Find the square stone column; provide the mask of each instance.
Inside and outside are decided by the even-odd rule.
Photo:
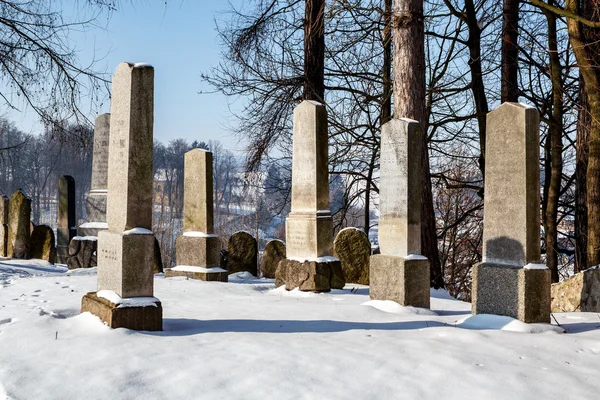
[[[184,155],[184,234],[176,238],[176,250],[177,266],[166,271],[165,277],[184,276],[194,279],[227,282],[228,278],[227,271],[219,267],[219,253],[218,236],[214,234],[213,209],[213,168],[212,153],[201,149],[192,149]]]
[[[78,236],[97,236],[99,231],[107,229],[106,216],[108,185],[109,140],[110,138],[110,114],[103,114],[96,118],[94,129],[94,144],[92,162],[92,173],[90,190],[87,195],[86,202],[86,222],[78,227]]]
[[[496,314],[510,316],[525,322],[550,322],[550,272],[540,261],[540,182],[539,159],[539,113],[532,107],[517,103],[505,103],[487,115],[487,120],[483,248],[483,262],[473,267],[472,310],[474,314]]]
[[[327,113],[324,105],[314,101],[303,101],[294,111],[294,121],[292,175],[292,194],[291,211],[286,221],[286,238],[287,258],[279,263],[276,273],[276,285],[285,285],[288,290],[298,287],[302,290],[319,291],[328,291],[332,288],[342,288],[345,284],[340,261],[333,256],[333,236],[332,219],[329,206],[328,142]]]
[[[402,118],[393,119],[382,126],[380,168],[380,205],[379,238],[381,254],[372,256],[370,268],[370,298],[376,300],[393,300],[404,306],[430,308],[430,271],[429,262],[426,257],[420,255],[421,247],[421,217],[422,153],[423,133],[419,122]]]
[[[71,176],[65,175],[59,178],[58,187],[58,216],[57,239],[57,250],[58,262],[65,265],[69,256],[69,247],[71,239],[76,235],[76,229],[75,179]]]
[[[153,143],[153,92],[154,70],[150,65],[144,64],[121,63],[114,74],[111,107],[111,126],[109,150],[107,216],[108,230],[100,231],[98,237],[98,292],[87,294],[82,302],[82,311],[90,311],[101,318],[112,327],[123,327],[142,330],[162,330],[162,308],[159,300],[153,297],[154,239],[152,231],[152,190],[153,170],[152,165]],[[123,313],[121,305],[132,302],[137,305],[128,308],[126,318],[117,317]]]

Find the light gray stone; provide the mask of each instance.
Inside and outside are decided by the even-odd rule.
[[[92,164],[92,170],[91,185],[86,200],[86,220],[89,222],[106,222],[107,195],[108,191],[108,173],[110,133],[110,114],[103,114],[96,118],[94,129],[94,144]],[[78,232],[79,236],[83,233],[95,233],[94,232]],[[100,229],[96,228],[95,237]]]
[[[17,190],[9,199],[8,228],[8,232],[7,255],[9,258],[26,259],[30,258],[30,246],[31,224],[30,220],[31,216],[31,199],[25,196],[21,190]]]
[[[185,154],[184,163],[184,232],[202,232],[206,234],[214,234],[213,211],[213,170],[212,153],[201,149],[193,149]]]
[[[392,300],[404,306],[411,306],[425,308],[430,308],[430,268],[428,259],[409,259],[402,257],[393,255],[379,254],[371,257],[370,264],[370,285],[369,290],[370,298],[374,300]]]
[[[75,182],[73,177],[65,175],[59,178],[58,187],[58,214],[57,237],[57,248],[58,262],[62,264],[66,264],[68,256],[68,249],[72,238],[76,235],[75,194]]]
[[[184,266],[195,266],[209,268],[219,267],[219,241],[217,236],[215,235],[201,237],[187,236],[183,235],[176,238],[176,243],[177,265]]]
[[[533,108],[519,103],[505,103],[487,115],[483,248],[482,263],[473,267],[472,310],[474,314],[487,313],[510,316],[525,322],[550,322],[550,271],[540,264],[540,218],[539,127],[539,113]]]

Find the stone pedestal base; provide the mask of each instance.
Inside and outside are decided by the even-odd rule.
[[[473,268],[472,309],[473,314],[492,314],[510,316],[526,323],[550,323],[551,292],[551,277],[549,269],[530,269],[491,263],[478,263]]]
[[[176,238],[176,261],[177,265],[186,266],[194,266],[208,268],[219,267],[220,262],[218,237],[216,235],[204,236],[187,236],[183,235]]]
[[[98,270],[98,288],[105,290],[111,290],[123,298],[140,297],[153,297],[154,267],[154,234],[126,234],[109,231],[101,231],[99,235],[97,256]]]
[[[425,308],[430,308],[430,265],[428,259],[414,259],[391,255],[385,255],[379,254],[371,257],[370,262],[370,267],[369,288],[370,298],[374,300],[391,300],[396,302],[403,306],[409,306]]]
[[[285,285],[286,290],[291,290],[298,288],[302,291],[323,292],[327,292],[333,289],[342,289],[345,285],[345,279],[342,271],[341,262],[337,259],[333,257],[328,257],[322,261],[307,261],[301,262],[296,260],[284,259],[279,262],[275,275],[276,279],[275,284],[277,287]]]
[[[85,295],[82,299],[82,303],[81,312],[89,312],[98,317],[111,328],[125,328],[134,330],[157,331],[162,331],[162,306],[160,301],[148,306],[122,307],[104,298],[97,296],[94,291]]]
[[[286,248],[287,256],[296,258],[307,257],[316,258],[320,255],[327,254],[333,254],[333,226],[332,217],[325,211],[321,213],[311,213],[291,212],[286,219]]]
[[[209,281],[228,282],[228,272],[220,268],[191,268],[185,269],[185,267],[181,269],[176,268],[167,269],[164,277],[166,278],[182,276],[192,279],[205,281]]]

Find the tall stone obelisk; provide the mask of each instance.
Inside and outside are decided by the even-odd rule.
[[[286,259],[280,261],[276,273],[276,286],[284,285],[288,291],[297,288],[304,291],[314,291],[319,292],[328,291],[332,288],[343,288],[345,284],[340,261],[333,256],[333,238],[332,219],[329,207],[329,190],[327,113],[324,105],[315,101],[305,100],[294,110],[293,134],[292,189],[291,211],[286,221]]]
[[[139,330],[162,330],[162,307],[160,301],[153,297],[154,237],[152,230],[152,194],[153,172],[152,164],[153,144],[153,132],[154,68],[146,64],[120,63],[113,77],[112,89],[110,146],[108,169],[107,229],[98,233],[98,292],[86,294],[82,302],[82,312],[89,311],[98,316],[112,327],[123,327]]]

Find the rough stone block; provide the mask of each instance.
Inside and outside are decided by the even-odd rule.
[[[68,255],[66,263],[69,269],[89,268],[97,266],[97,240],[88,239],[84,237],[74,237],[71,241],[68,250]]]
[[[218,237],[216,236],[179,236],[176,240],[176,259],[177,265],[196,266],[208,268],[217,267],[219,266],[219,246]]]
[[[277,287],[285,285],[286,290],[291,290],[298,288],[302,291],[323,292],[327,292],[333,289],[343,289],[345,283],[341,266],[341,262],[332,258],[332,260],[322,261],[307,261],[301,262],[296,260],[284,259],[279,264],[276,273],[276,280],[275,284]]]
[[[154,259],[154,234],[125,234],[109,231],[101,231],[98,238],[98,286],[99,290],[111,290],[123,298],[136,297],[153,297]]]
[[[381,254],[372,256],[370,261],[370,298],[374,300],[392,300],[404,306],[410,306],[426,308],[430,308],[430,270],[429,261],[425,259],[409,259],[398,256]]]
[[[162,306],[160,301],[156,301],[155,305],[139,307],[120,307],[106,299],[97,296],[95,292],[91,292],[82,297],[82,303],[81,312],[89,312],[98,317],[111,328],[125,328],[134,330],[157,331],[162,331]]]
[[[552,308],[552,312],[593,312],[600,313],[600,268],[591,268],[574,275],[568,279],[558,283],[552,284],[551,288]]]

